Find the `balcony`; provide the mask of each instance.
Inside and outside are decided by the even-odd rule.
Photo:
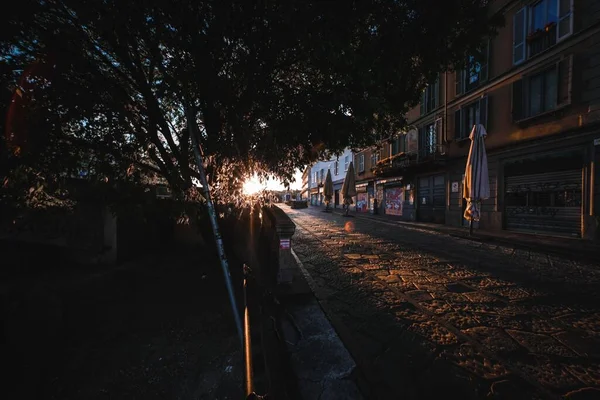
[[[446,152],[446,146],[442,144],[426,144],[421,146],[420,146],[418,154],[418,163],[421,163],[434,161],[443,161],[447,159]]]

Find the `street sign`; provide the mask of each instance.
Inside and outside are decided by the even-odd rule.
[[[280,242],[280,249],[290,249],[291,247],[290,239],[281,239]]]

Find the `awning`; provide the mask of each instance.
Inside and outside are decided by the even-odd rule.
[[[379,180],[375,183],[378,185],[389,185],[393,184],[397,185],[402,183],[403,177],[398,177],[396,178],[391,178],[383,180]]]

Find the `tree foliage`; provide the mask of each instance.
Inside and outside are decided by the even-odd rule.
[[[17,163],[30,162],[46,173],[57,175],[84,169],[103,179],[124,180],[155,174],[167,180],[175,194],[189,191],[198,175],[189,138],[188,122],[197,124],[210,182],[220,194],[235,195],[247,175],[254,171],[290,179],[294,170],[326,152],[340,152],[346,147],[364,147],[401,129],[406,111],[417,103],[421,91],[438,73],[460,62],[476,51],[483,37],[493,34],[501,21],[489,17],[487,0],[409,0],[321,1],[299,0],[228,1],[150,0],[23,0],[17,3],[1,29],[0,48],[2,83],[14,92],[3,130],[13,151],[18,148]],[[186,120],[190,112],[195,121]]]

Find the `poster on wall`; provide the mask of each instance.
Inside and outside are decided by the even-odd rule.
[[[356,207],[356,211],[359,212],[367,212],[368,210],[368,194],[366,193],[358,193],[357,196]]]
[[[401,216],[403,210],[404,192],[403,188],[399,187],[397,188],[390,188],[386,189],[386,202],[385,213],[391,215],[396,215]]]

